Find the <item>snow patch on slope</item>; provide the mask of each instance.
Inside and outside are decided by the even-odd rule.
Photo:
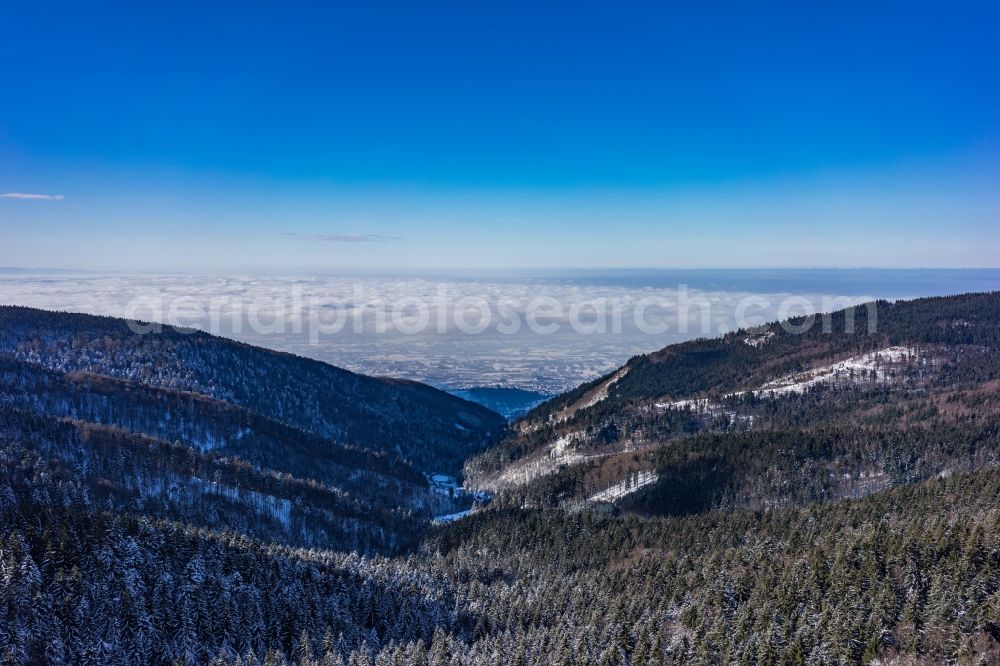
[[[592,457],[578,453],[572,447],[576,438],[584,433],[578,432],[571,432],[563,435],[534,454],[514,462],[503,470],[495,479],[482,484],[486,490],[495,490],[507,486],[525,484],[535,479],[558,471],[561,467],[573,465],[587,460]]]
[[[795,393],[802,393],[815,385],[834,383],[886,383],[892,380],[899,364],[921,362],[925,360],[917,349],[912,347],[893,346],[884,349],[852,357],[840,362],[807,371],[792,374],[765,384],[754,392],[767,396],[777,396]]]
[[[629,371],[629,366],[623,366],[606,380],[586,393],[578,400],[563,410],[555,414],[555,421],[560,422],[568,420],[574,416],[578,412],[592,407],[608,398],[611,387],[623,378]]]
[[[613,502],[657,481],[658,479],[656,472],[649,470],[644,470],[639,472],[634,478],[622,480],[606,489],[592,495],[586,500],[589,502]]]
[[[793,394],[800,394],[815,386],[826,384],[853,384],[890,383],[898,377],[901,367],[926,364],[930,361],[922,351],[913,347],[894,346],[851,357],[842,361],[805,371],[790,374],[764,384],[758,388],[725,394],[725,398],[755,394],[761,397],[777,397]],[[688,409],[699,412],[705,412],[718,409],[718,405],[705,398],[695,398],[651,404],[654,409],[664,410],[673,409],[677,410]]]
[[[754,348],[758,348],[763,346],[773,338],[775,334],[773,331],[767,331],[759,334],[749,336],[743,339],[743,342],[747,345]]]

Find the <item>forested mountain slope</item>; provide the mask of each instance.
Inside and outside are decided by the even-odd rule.
[[[198,452],[185,445],[141,436],[113,427],[57,419],[36,413],[0,407],[0,439],[17,447],[24,455],[37,456],[53,478],[71,475],[75,489],[95,508],[132,515],[171,518],[200,526],[231,529],[267,541],[364,553],[391,552],[419,536],[427,526],[431,510],[426,484],[390,468],[335,468],[322,483],[263,468],[236,457]]]
[[[1000,475],[993,469],[906,485],[865,498],[762,511],[712,511],[691,517],[647,518],[554,510],[494,509],[440,529],[412,556],[384,559],[268,545],[235,532],[200,529],[188,524],[104,510],[90,498],[74,470],[54,466],[7,438],[0,448],[0,522],[0,653],[7,663],[450,664],[748,664],[995,663],[1000,657],[1000,513]]]
[[[0,404],[82,422],[109,425],[127,431],[171,442],[181,442],[197,451],[239,458],[256,466],[322,482],[341,477],[354,470],[364,470],[391,475],[418,484],[424,483],[424,476],[396,456],[341,444],[274,420],[262,414],[193,392],[149,386],[133,381],[80,372],[64,373],[7,357],[0,357]]]
[[[417,469],[398,457],[345,444],[216,395],[86,371],[67,372],[9,355],[0,362],[0,662],[14,664],[288,664],[350,666],[765,664],[990,664],[1000,662],[1000,306],[998,293],[892,304],[876,333],[833,332],[787,339],[778,325],[690,343],[637,359],[609,377],[554,400],[514,425],[505,442],[468,462],[472,480],[501,480],[494,500],[458,520],[434,527],[429,517],[454,500],[430,490]]]
[[[62,372],[84,372],[203,395],[261,414],[318,436],[408,459],[425,472],[458,470],[467,455],[481,446],[502,428],[503,418],[487,409],[425,385],[412,382],[358,375],[317,361],[255,347],[200,332],[176,330],[167,326],[152,334],[135,334],[125,320],[80,314],[58,313],[19,307],[0,307],[0,353]]]
[[[617,371],[541,405],[511,427],[501,443],[466,463],[466,475],[474,485],[493,489],[510,488],[582,463],[592,466],[620,454],[657,448],[703,431],[721,433],[860,424],[903,424],[935,419],[951,420],[998,409],[995,386],[1000,376],[1000,293],[989,293],[891,303],[877,302],[816,318],[811,328],[804,318],[739,331],[714,339],[702,339],[676,345],[633,359]],[[611,484],[613,475],[603,474],[603,481]]]
[[[811,318],[801,317],[734,332],[718,338],[696,340],[669,346],[657,352],[635,357],[623,369],[609,375],[622,374],[602,402],[612,405],[623,404],[631,400],[678,399],[757,387],[758,383],[837,358],[898,345],[948,345],[996,348],[1000,345],[1000,293],[995,292],[894,302],[878,301]],[[585,386],[542,404],[525,419],[529,422],[543,420],[563,407],[572,404],[587,391]]]
[[[322,364],[198,333],[172,331],[137,336],[123,320],[0,307],[0,437],[43,460],[54,471],[73,470],[79,489],[94,505],[116,513],[179,520],[191,525],[233,530],[263,541],[360,553],[393,552],[419,538],[435,515],[467,508],[472,499],[454,499],[431,488],[424,472],[454,469],[469,452],[481,446],[501,417],[472,404],[419,384],[363,377]],[[346,439],[345,433],[355,433],[375,448]],[[417,469],[412,458],[427,466]]]

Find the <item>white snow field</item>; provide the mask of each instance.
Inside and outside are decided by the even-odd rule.
[[[649,470],[642,470],[634,477],[623,480],[615,484],[604,490],[590,496],[587,501],[590,502],[613,502],[657,481],[659,476],[653,471]]]

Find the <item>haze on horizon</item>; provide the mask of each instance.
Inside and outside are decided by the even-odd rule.
[[[216,270],[240,268],[470,269],[756,267],[1000,267],[1000,43],[995,39],[1000,9],[987,3],[869,3],[671,6],[636,3],[370,3],[268,8],[244,3],[113,3],[112,12],[66,1],[7,6],[0,57],[8,66],[0,94],[0,266],[101,269]]]

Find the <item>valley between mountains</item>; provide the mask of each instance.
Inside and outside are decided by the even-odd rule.
[[[865,305],[678,344],[637,357],[605,376],[547,400],[512,422],[481,405],[419,383],[360,375],[328,365],[190,330],[137,334],[124,320],[8,306],[0,310],[0,661],[13,664],[591,664],[853,664],[996,663],[1000,654],[1000,292]]]

